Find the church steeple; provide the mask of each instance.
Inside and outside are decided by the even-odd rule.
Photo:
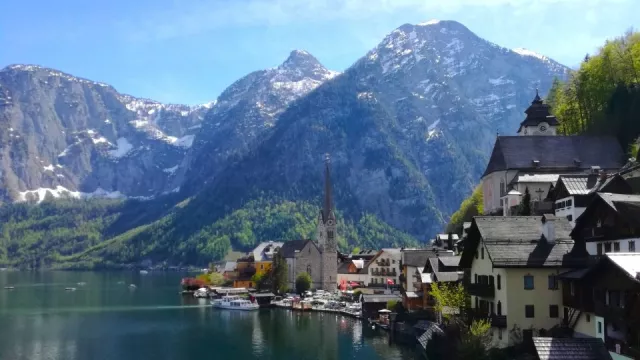
[[[551,114],[549,105],[545,104],[541,98],[538,89],[536,89],[536,94],[531,104],[526,110],[526,118],[521,123],[518,132],[519,135],[524,135],[528,136],[533,135],[556,135],[556,128],[559,124],[558,120]]]
[[[325,155],[325,184],[324,195],[323,218],[323,222],[327,223],[328,218],[333,215],[332,190],[331,186],[330,169],[330,156],[327,152]]]

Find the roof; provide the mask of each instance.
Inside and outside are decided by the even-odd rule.
[[[526,117],[521,123],[518,132],[520,132],[523,127],[534,126],[538,126],[540,123],[545,122],[551,126],[555,126],[559,124],[557,118],[551,114],[549,105],[543,103],[542,99],[540,98],[537,89],[536,91],[536,95],[531,104],[525,111]]]
[[[558,278],[570,280],[573,280],[580,279],[589,272],[589,268],[584,268],[586,269],[581,269],[568,271],[560,274],[558,274]]]
[[[252,294],[252,296],[257,298],[260,297],[275,297],[275,294],[271,293],[256,293]]]
[[[263,242],[258,245],[252,252],[253,253],[254,261],[258,262],[259,261],[270,261],[275,253],[282,247],[284,243],[280,242],[269,241],[267,242]]]
[[[461,265],[470,267],[478,242],[481,238],[494,267],[555,267],[566,266],[571,263],[579,260],[568,255],[573,248],[574,242],[569,235],[572,229],[569,221],[565,218],[556,218],[552,216],[547,215],[543,216],[525,216],[503,217],[482,216],[474,217],[473,221],[481,237],[476,236],[470,237],[471,244],[463,253],[461,260]],[[543,235],[542,217],[555,228],[555,241],[551,243],[547,241]]]
[[[387,294],[367,295],[363,294],[363,302],[368,303],[385,303],[389,301],[402,301],[402,299],[401,295],[393,294]]]
[[[591,166],[599,166],[603,169],[618,169],[624,165],[624,152],[616,138],[609,136],[498,136],[488,164],[483,177],[496,171],[507,170],[547,170],[582,171],[591,169]],[[539,161],[538,165],[534,165],[533,160]]]
[[[451,267],[457,267],[459,264],[460,260],[460,256],[446,256],[444,257],[440,257],[439,260],[444,266]]]
[[[598,183],[598,176],[594,174],[593,175],[581,174],[574,175],[564,175],[560,177],[558,181],[563,183],[569,195],[584,195],[589,194],[590,190]]]
[[[436,238],[439,240],[444,240],[442,241],[448,240],[449,234],[437,234]],[[459,238],[458,234],[456,234],[452,233],[451,236],[454,241],[459,239]]]
[[[440,256],[445,257],[454,255],[451,251],[443,250],[433,247],[427,249],[413,250],[403,250],[403,265],[422,268],[424,267],[428,259],[431,258]]]
[[[533,341],[539,360],[604,360],[612,358],[605,346],[604,342],[599,338],[561,338],[539,337],[534,337]]]
[[[439,263],[444,259],[450,263],[455,265],[442,265],[447,266],[457,266],[460,259],[460,257],[456,256],[450,256],[452,257],[432,258],[428,260],[434,273],[429,274],[428,282],[422,281],[423,283],[438,282],[455,282],[461,280],[461,274],[457,271],[440,271]]]
[[[284,258],[293,258],[295,254],[296,251],[301,251],[310,240],[290,240],[290,241],[283,242],[285,243],[281,246],[281,250]]]
[[[232,272],[236,270],[237,266],[237,262],[233,262],[229,261],[227,263],[226,261],[224,268],[224,272]]]
[[[610,259],[613,263],[621,269],[625,271],[629,276],[637,280],[640,273],[640,253],[607,253],[604,255]]]
[[[337,272],[340,274],[365,274],[368,272],[368,268],[371,263],[371,261],[367,261],[355,259],[356,260],[347,260],[341,263],[338,268]],[[356,267],[357,271],[354,273],[349,272],[349,265],[353,263]],[[360,263],[363,265],[360,267],[358,267],[358,263]]]
[[[418,339],[418,341],[424,350],[425,349],[426,349],[428,343],[434,336],[435,335],[444,335],[444,331],[435,323],[433,322],[429,322],[428,326],[424,326],[420,327],[420,329],[424,329],[425,331]]]
[[[417,298],[419,297],[417,293],[412,291],[408,291],[405,293],[407,298]]]
[[[560,175],[558,174],[523,174],[518,176],[511,182],[520,183],[551,183],[555,184],[557,182]]]

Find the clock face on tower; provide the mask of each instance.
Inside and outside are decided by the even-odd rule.
[[[544,123],[539,124],[539,128],[538,126],[540,132],[546,132],[548,128],[548,124]]]
[[[327,225],[332,226],[333,224],[333,220],[328,220],[327,223]]]

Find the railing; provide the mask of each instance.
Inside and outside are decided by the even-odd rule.
[[[468,309],[467,312],[468,319],[471,321],[474,320],[489,320],[492,327],[501,328],[507,328],[507,315],[501,315],[491,314],[482,311],[478,309]]]
[[[491,297],[491,298],[495,296],[495,287],[493,284],[471,283],[465,284],[468,294],[481,297]]]
[[[601,316],[605,318],[612,319],[618,319],[622,320],[627,318],[628,313],[627,308],[622,308],[614,306],[610,306],[600,301],[596,301],[594,305],[594,311],[597,316]]]

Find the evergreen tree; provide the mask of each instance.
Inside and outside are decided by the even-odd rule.
[[[287,280],[288,266],[284,257],[281,251],[277,251],[273,259],[272,267],[270,272],[272,291],[275,293],[284,293],[287,289]]]
[[[531,206],[531,198],[528,187],[525,188],[525,193],[519,206],[519,210],[518,211],[519,215],[524,216],[528,216],[532,215]]]
[[[308,273],[304,272],[297,276],[295,283],[296,292],[299,294],[303,294],[305,292],[310,289],[312,280],[310,275]]]

